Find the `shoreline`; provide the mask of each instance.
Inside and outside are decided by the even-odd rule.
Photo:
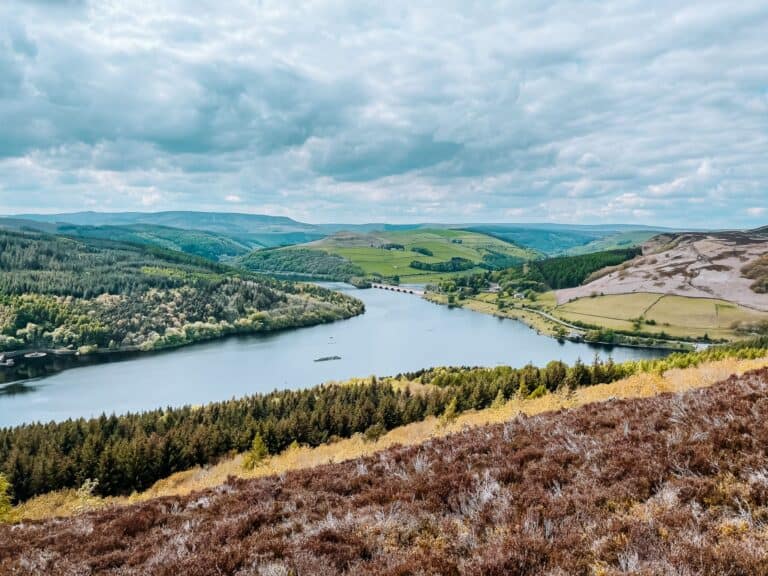
[[[58,360],[70,361],[71,365],[50,371],[50,373],[57,373],[81,366],[113,361],[124,361],[132,358],[172,352],[179,349],[235,338],[262,336],[293,330],[318,326],[351,319],[365,313],[365,308],[358,314],[310,324],[305,324],[252,331],[226,333],[221,335],[149,348],[138,346],[128,346],[116,348],[97,348],[86,351],[76,349],[54,348],[28,348],[0,352],[0,358],[13,361],[12,365],[0,364],[0,375],[13,373],[25,367],[43,366],[47,363]],[[21,384],[41,376],[27,376],[4,381],[0,377],[0,390],[8,386]],[[43,356],[27,358],[26,355],[43,353]]]
[[[445,306],[454,306],[467,309],[475,312],[502,318],[517,320],[524,324],[541,335],[547,336],[557,340],[565,340],[590,344],[652,350],[663,350],[673,352],[685,352],[706,349],[710,344],[669,340],[670,345],[656,344],[643,344],[619,342],[587,341],[582,337],[590,330],[579,327],[558,319],[550,314],[540,310],[524,307],[515,307],[498,310],[489,303],[484,301],[472,298],[466,300],[462,303],[449,304],[443,295],[433,292],[426,292],[423,297],[426,301]],[[578,333],[578,339],[571,334],[565,335],[558,334],[552,327],[553,323]],[[531,319],[528,315],[533,315],[539,318]],[[639,335],[639,339],[647,339]]]

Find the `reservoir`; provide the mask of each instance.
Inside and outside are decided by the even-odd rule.
[[[467,310],[437,305],[415,296],[376,289],[358,290],[344,284],[325,284],[335,289],[346,291],[365,302],[366,312],[361,316],[324,325],[253,336],[229,338],[156,353],[148,353],[89,363],[57,372],[73,360],[62,360],[48,367],[49,373],[39,377],[5,384],[0,387],[0,428],[35,421],[60,420],[189,404],[195,405],[279,389],[299,389],[329,381],[374,375],[388,376],[434,366],[494,366],[503,364],[519,367],[530,362],[541,367],[551,360],[591,362],[596,352],[606,359],[610,354],[616,362],[664,356],[665,351],[619,347],[607,348],[580,343],[560,342],[535,332],[518,321],[499,318]]]

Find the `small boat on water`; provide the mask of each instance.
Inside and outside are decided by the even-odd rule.
[[[24,358],[27,359],[38,359],[43,358],[47,356],[47,353],[43,352],[32,352],[30,353],[24,354]]]
[[[321,357],[314,360],[314,362],[320,362],[337,360],[341,360],[341,356],[328,356],[324,357]]]

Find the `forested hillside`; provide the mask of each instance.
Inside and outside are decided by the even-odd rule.
[[[354,299],[312,286],[294,285],[249,274],[196,257],[152,247],[137,247],[108,241],[80,240],[43,234],[0,231],[0,351],[29,348],[72,347],[123,349],[151,349],[218,337],[226,334],[256,332],[317,323],[351,316],[362,312],[362,304]]]
[[[502,293],[517,293],[530,291],[539,292],[556,289],[578,286],[588,278],[591,274],[608,266],[613,266],[631,259],[641,254],[641,249],[636,247],[571,256],[561,256],[529,261],[511,266],[499,271],[490,271],[446,281],[440,284],[441,290],[448,293],[476,293],[494,283],[499,285]]]
[[[231,478],[225,484],[203,491],[69,517],[0,527],[0,571],[7,573],[64,575],[95,572],[119,575],[343,575],[367,576],[440,574],[456,576],[549,575],[765,575],[768,563],[765,523],[768,512],[768,480],[764,452],[768,439],[768,371],[764,369],[731,378],[704,389],[649,398],[598,402],[571,410],[516,417],[504,423],[468,429],[414,446],[399,446],[362,458],[251,480]]]
[[[613,250],[581,255],[549,258],[531,263],[531,267],[543,280],[550,288],[555,289],[567,288],[580,285],[593,273],[603,268],[619,264],[642,254],[642,250],[638,247]]]
[[[765,356],[768,338],[734,346],[669,357],[662,360],[614,364],[611,360],[568,366],[556,360],[543,367],[436,368],[402,376],[418,385],[418,392],[412,393],[395,381],[373,379],[352,384],[319,386],[309,390],[273,392],[199,407],[174,408],[143,413],[45,424],[32,424],[0,431],[0,471],[10,480],[15,497],[19,500],[60,488],[81,486],[87,479],[99,479],[97,491],[105,496],[143,490],[172,473],[215,462],[230,453],[246,450],[258,434],[271,454],[280,452],[295,442],[313,446],[360,432],[372,437],[396,427],[434,416],[485,408],[513,397],[534,398],[562,388],[571,389],[613,381],[635,373],[680,368],[727,357],[752,358]]]
[[[84,226],[62,225],[57,227],[57,233],[70,236],[111,240],[139,244],[147,244],[195,255],[216,261],[231,259],[261,247],[260,243],[247,239],[239,240],[223,234],[198,230],[187,230],[163,226],[139,224],[128,226]]]
[[[342,257],[322,250],[305,248],[287,248],[256,251],[249,254],[239,261],[239,265],[251,271],[276,274],[289,274],[304,275],[336,281],[346,281],[355,276],[364,276],[364,270]]]

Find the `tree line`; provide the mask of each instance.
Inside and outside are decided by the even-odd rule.
[[[513,257],[489,255],[478,266],[488,269],[487,272],[473,274],[469,276],[447,280],[440,284],[441,291],[449,294],[458,292],[462,296],[473,295],[486,288],[493,282],[500,284],[503,294],[543,292],[552,289],[558,289],[579,286],[595,272],[605,267],[618,265],[641,254],[639,246],[625,249],[610,250],[582,255],[554,257],[538,260],[526,261]]]
[[[157,348],[218,337],[226,334],[254,332],[319,323],[362,313],[362,302],[319,287],[282,282],[181,253],[148,246],[135,246],[102,240],[79,240],[43,234],[0,231],[0,351],[37,347]]]
[[[620,264],[642,254],[641,248],[637,247],[611,250],[581,255],[556,257],[530,262],[530,279],[537,280],[535,275],[539,275],[544,283],[553,289],[569,288],[581,285],[591,274],[603,268]]]
[[[452,257],[450,260],[446,261],[430,263],[417,260],[412,260],[409,267],[419,270],[438,272],[455,272],[468,270],[476,266],[474,262],[468,259],[460,257]]]
[[[288,249],[272,249],[255,251],[239,260],[239,264],[247,270],[264,273],[287,272],[338,281],[346,281],[350,278],[364,276],[364,270],[342,256],[321,250],[302,248],[290,248]]]
[[[10,482],[17,502],[56,489],[78,487],[88,479],[98,479],[98,491],[103,495],[125,494],[145,489],[161,478],[197,465],[211,464],[230,454],[248,449],[257,435],[262,438],[270,454],[278,453],[295,442],[312,446],[361,433],[371,435],[432,416],[443,415],[449,407],[455,412],[485,408],[516,396],[534,397],[565,387],[572,388],[617,380],[635,372],[687,367],[705,361],[731,356],[756,358],[767,353],[768,339],[688,354],[676,354],[661,360],[614,364],[610,359],[603,361],[596,357],[590,365],[579,362],[569,366],[555,360],[544,367],[436,368],[400,376],[429,386],[415,394],[389,380],[372,379],[344,385],[325,385],[298,391],[278,391],[203,406],[164,409],[138,414],[71,420],[59,423],[31,424],[0,430],[0,470]]]

